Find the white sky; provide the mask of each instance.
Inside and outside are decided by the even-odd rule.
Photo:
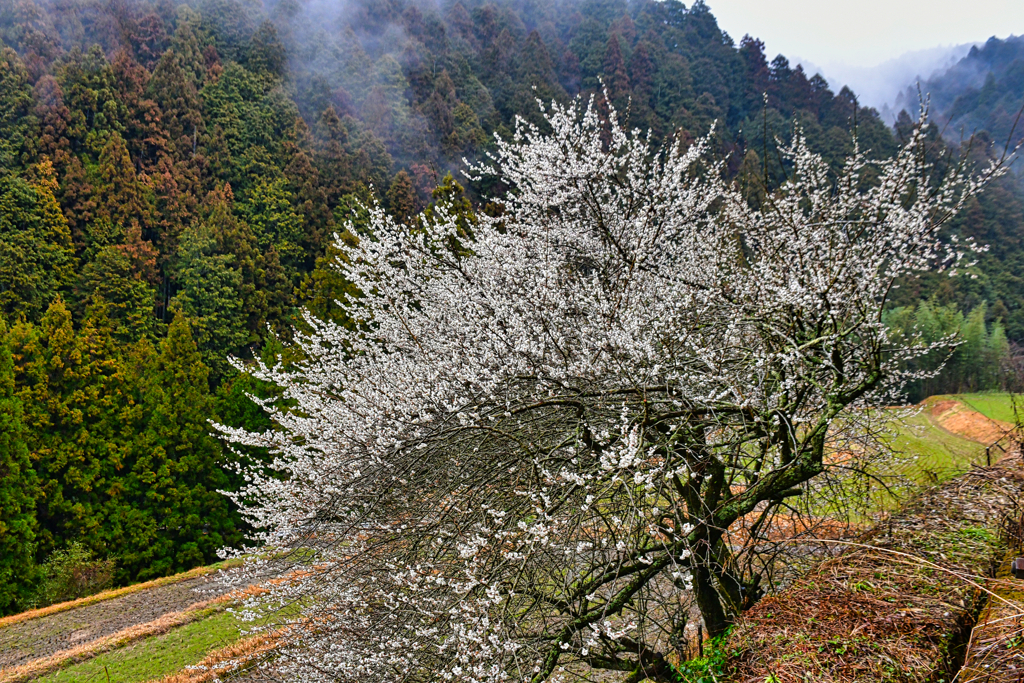
[[[719,24],[737,43],[746,33],[764,40],[769,61],[778,53],[800,57],[823,66],[842,64],[853,66],[872,66],[911,51],[940,46],[983,41],[994,35],[1001,38],[1024,33],[1024,0],[832,0],[705,0]]]

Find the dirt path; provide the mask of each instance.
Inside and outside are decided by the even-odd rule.
[[[149,622],[169,613],[181,611],[192,604],[225,594],[239,587],[229,580],[232,570],[228,570],[114,598],[90,605],[13,624],[0,629],[0,669],[11,668],[103,637],[132,626]]]
[[[946,431],[983,444],[987,446],[996,442],[1006,436],[1014,430],[1014,425],[989,418],[974,410],[958,400],[948,399],[935,402],[928,407],[928,414],[937,425]]]

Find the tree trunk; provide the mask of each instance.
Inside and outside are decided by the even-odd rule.
[[[703,618],[706,631],[709,637],[715,637],[724,633],[729,624],[729,621],[724,610],[717,590],[714,584],[712,574],[708,566],[708,557],[699,558],[693,569],[693,587],[697,604]]]

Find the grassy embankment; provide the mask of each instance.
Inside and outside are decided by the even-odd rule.
[[[985,447],[993,440],[990,433],[1014,422],[1014,411],[1011,396],[1005,392],[931,397],[925,401],[920,412],[906,420],[906,424],[899,429],[891,445],[902,454],[893,473],[903,477],[913,485],[922,486],[936,485],[969,471],[972,465],[986,465]],[[938,415],[933,408],[952,401],[961,404],[964,410],[956,419],[948,419],[949,411]],[[899,504],[900,500],[894,500],[879,489],[878,505],[887,509]],[[1002,451],[993,448],[993,462],[1003,455]],[[1002,424],[985,423],[985,418]]]

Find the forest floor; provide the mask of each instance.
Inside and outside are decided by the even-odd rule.
[[[63,681],[71,683],[196,683],[224,679],[248,683],[270,680],[268,673],[257,669],[227,671],[218,667],[228,660],[262,660],[273,652],[274,636],[246,636],[240,619],[229,609],[235,600],[231,592],[239,588],[237,571],[231,568],[196,576],[196,571],[162,580],[134,592],[112,591],[106,600],[102,595],[74,603],[0,620],[0,683],[20,683],[24,681]],[[1005,394],[930,397],[899,435],[898,446],[913,456],[907,460],[907,477],[921,485],[937,484],[985,463],[985,448],[1000,439],[1013,422],[1013,406]],[[993,461],[1003,452],[990,448]]]

